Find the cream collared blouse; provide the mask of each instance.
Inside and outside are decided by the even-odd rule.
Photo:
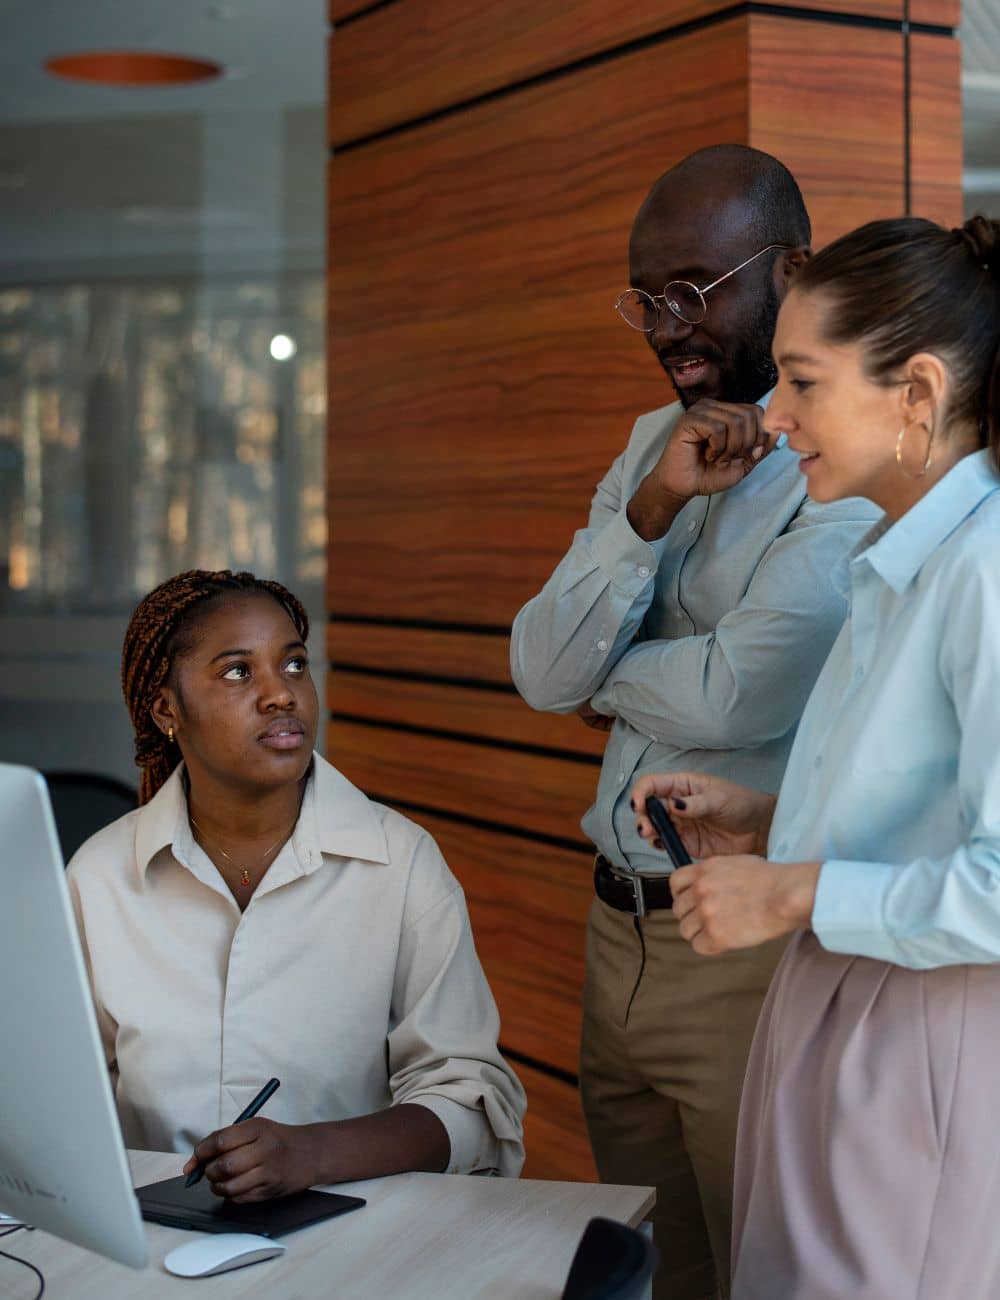
[[[497,1050],[499,1015],[477,957],[463,895],[432,838],[415,824],[365,796],[317,754],[296,826],[242,914],[212,862],[192,837],[179,768],[147,805],[103,829],[78,849],[67,874],[127,1146],[186,1153],[207,1133],[230,1123],[271,1075],[282,1081],[263,1114],[280,1122],[299,1124],[361,1116],[402,1102],[422,1104],[438,1115],[452,1143],[448,1172],[494,1171],[515,1177],[523,1163],[524,1090]]]

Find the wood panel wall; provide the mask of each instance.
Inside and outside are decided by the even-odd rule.
[[[329,755],[360,787],[407,812],[432,830],[466,889],[481,955],[502,1012],[504,1046],[524,1078],[530,1101],[527,1174],[561,1178],[593,1178],[575,1087],[585,920],[591,893],[591,853],[578,825],[596,784],[602,738],[575,718],[533,714],[508,679],[508,630],[516,610],[541,586],[585,517],[594,485],[626,441],[636,415],[671,399],[660,371],[611,309],[627,280],[626,245],[632,218],[652,180],[687,153],[710,142],[743,141],[778,154],[801,180],[819,244],[864,220],[910,209],[953,224],[961,218],[957,0],[813,0],[808,8],[723,4],[718,0],[510,0],[478,6],[461,0],[331,0],[329,140]]]

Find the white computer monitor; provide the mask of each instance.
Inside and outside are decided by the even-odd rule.
[[[138,1201],[133,1188],[66,883],[62,858],[45,783],[36,770],[0,763],[0,1209],[29,1224],[138,1269],[149,1261]]]

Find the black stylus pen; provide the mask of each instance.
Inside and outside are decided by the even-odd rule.
[[[654,796],[649,796],[645,802],[645,811],[660,837],[666,851],[677,868],[691,863],[692,859],[687,852],[679,835],[662,802]]]
[[[280,1086],[280,1081],[276,1078],[271,1078],[236,1119],[233,1123],[238,1124],[256,1115],[266,1102]],[[186,1189],[201,1181],[204,1174],[205,1164],[200,1162],[188,1175],[185,1182]]]

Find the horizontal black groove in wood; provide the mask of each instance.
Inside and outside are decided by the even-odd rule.
[[[782,17],[791,20],[882,30],[953,37],[954,29],[944,25],[911,22],[907,20],[820,10],[804,7],[789,7],[757,0],[742,0],[714,12],[643,36],[462,100],[392,126],[331,146],[334,157],[416,129],[482,105],[574,74],[602,64],[712,27],[736,18],[758,15]]]
[[[354,626],[370,625],[375,627],[444,632],[489,636],[499,636],[508,637],[510,633],[510,625],[479,624],[408,618],[400,618],[330,612],[327,619],[331,623],[342,623]]]
[[[334,30],[339,30],[375,12],[398,4],[400,0],[373,0],[373,3],[368,4],[339,19],[333,21]]]
[[[589,864],[593,863],[596,850],[589,842],[532,830],[497,821],[418,802],[387,796],[372,790],[365,790],[366,795],[372,800],[412,814],[416,820],[422,815],[430,816],[459,825],[481,830],[515,839],[541,844],[586,855]]]
[[[515,1050],[501,1042],[498,1046],[502,1054],[509,1060],[567,1084],[574,1088],[579,1088],[579,1080],[577,1075],[560,1067],[540,1061],[533,1057]]]
[[[379,679],[437,685],[486,691],[508,695],[518,695],[515,685],[508,682],[499,682],[475,678],[457,677],[416,671],[379,668],[333,659],[328,665],[331,672],[343,671]]]
[[[600,767],[602,760],[601,756],[564,749],[449,730],[406,723],[400,721],[375,718],[330,710],[329,721],[335,723],[339,721],[363,726],[443,739],[511,752],[525,753],[535,756],[560,759]]]

